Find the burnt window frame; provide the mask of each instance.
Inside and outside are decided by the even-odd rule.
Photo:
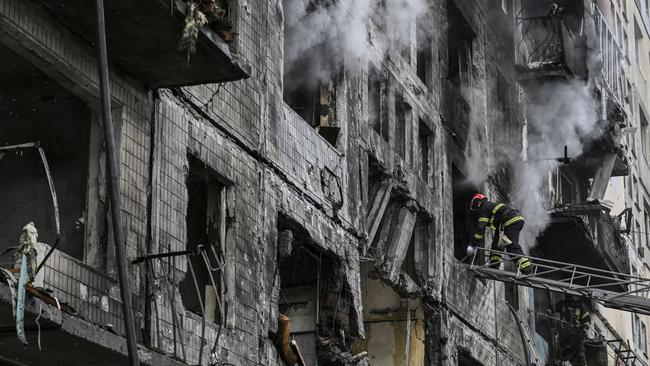
[[[9,50],[8,46],[2,44],[1,47],[14,54],[15,60],[25,67],[29,66],[32,70],[31,78],[43,78],[44,84],[50,84],[64,91],[66,98],[73,98],[85,107],[83,118],[78,122],[87,126],[87,134],[80,137],[88,144],[84,155],[83,200],[81,204],[83,208],[78,217],[60,217],[62,234],[66,231],[65,221],[74,223],[74,230],[81,233],[80,248],[75,247],[75,251],[68,251],[64,245],[57,246],[56,251],[62,253],[81,264],[115,278],[116,272],[113,252],[114,241],[111,235],[112,229],[108,201],[108,193],[99,187],[108,185],[105,166],[106,162],[101,112],[98,95],[88,95],[80,92],[76,81],[66,78],[57,79],[50,76],[56,73],[50,65],[45,65],[35,62],[33,58]],[[60,188],[62,182],[56,175],[57,165],[53,160],[54,153],[40,141],[21,141],[20,143],[36,142],[44,151],[54,184],[60,212],[66,195]],[[115,133],[115,150],[120,152],[122,127],[123,105],[114,102],[111,112]],[[54,241],[45,242],[45,229],[35,221],[36,228],[39,232],[41,240],[52,247]],[[32,182],[41,189],[48,191],[47,198],[51,197],[47,182]],[[43,168],[40,156],[38,165],[30,168],[40,173]],[[55,101],[62,96],[49,96],[41,98],[45,101]],[[43,202],[43,211],[49,211],[48,202]],[[122,164],[118,153],[117,164]],[[16,227],[16,234],[20,232],[21,227]],[[48,124],[45,119],[42,124]],[[37,154],[37,150],[30,148]]]
[[[193,265],[191,270],[188,262],[185,279],[183,281],[184,285],[180,287],[181,301],[186,311],[210,319],[214,315],[213,324],[226,325],[227,316],[229,312],[228,281],[226,269],[227,238],[229,230],[229,195],[232,195],[232,183],[200,157],[192,154],[187,153],[188,171],[186,177],[185,186],[187,190],[187,200],[185,221],[186,229],[185,249],[195,251],[186,258]],[[190,189],[190,184],[200,184],[195,181],[189,181],[198,178],[192,168],[193,163],[197,169],[202,168],[205,175],[205,191],[205,217],[199,219],[206,227],[205,236],[207,243],[191,243],[189,224],[190,216],[189,212],[194,188]],[[219,287],[215,290],[215,314],[209,316],[206,312],[206,296],[207,286],[215,287]],[[196,289],[191,271],[198,282],[199,290],[204,289],[199,294],[201,301],[195,303]],[[219,216],[210,223],[210,202],[219,204],[212,212]],[[216,262],[219,272],[212,271],[213,275],[211,279],[205,275]],[[204,245],[205,252],[198,251],[198,245]],[[202,253],[206,254],[209,258],[207,264]],[[212,229],[216,231],[211,234],[207,231]],[[219,263],[213,256],[219,256]],[[217,247],[214,252],[210,246]],[[202,303],[199,308],[195,306]],[[212,189],[212,200],[210,197]],[[188,306],[188,301],[192,301]]]
[[[426,88],[432,88],[433,80],[432,68],[433,66],[433,37],[425,23],[431,21],[430,15],[427,8],[426,13],[417,17],[416,20],[416,33],[416,75],[423,83]],[[423,35],[425,40],[421,39]]]
[[[386,115],[386,103],[387,79],[382,68],[369,64],[368,68],[367,87],[368,98],[367,109],[368,123],[371,128],[381,136],[384,141],[388,143],[390,137],[389,124]]]
[[[413,107],[409,102],[404,93],[396,91],[394,95],[394,143],[393,145],[395,153],[399,156],[406,162],[412,161],[412,144],[407,143],[407,139],[412,143],[412,129],[414,113]]]
[[[478,216],[469,210],[469,207],[472,196],[480,190],[469,182],[464,172],[458,168],[459,164],[451,163],[450,168],[452,187],[452,207],[454,247],[454,256],[457,261],[462,262],[467,262],[471,259],[467,257],[466,245],[471,242],[473,232],[476,228]],[[477,260],[481,259],[477,257]]]
[[[426,184],[431,185],[431,181],[433,157],[433,150],[435,134],[434,131],[423,117],[418,118],[418,138],[419,164],[419,174]]]
[[[310,52],[306,52],[299,58],[293,62],[301,67],[288,68],[285,62],[282,77],[282,98],[285,104],[320,135],[326,141],[333,147],[337,148],[340,141],[341,129],[338,123],[336,109],[336,94],[337,86],[342,77],[343,72],[341,68],[333,72],[329,80],[310,80],[306,82],[296,74],[309,72],[310,66],[315,63]],[[308,17],[318,6],[329,7],[328,0],[309,0],[304,17]],[[286,12],[282,14],[285,26],[283,28],[283,53],[287,54],[287,33],[290,29],[286,26],[287,22]],[[310,50],[324,47],[326,43],[321,43],[317,46],[313,46]],[[291,80],[295,81],[292,87],[287,88]],[[288,0],[282,0],[283,4]],[[283,11],[287,8],[283,5]]]
[[[476,38],[476,34],[471,27],[469,22],[462,12],[458,5],[454,0],[447,0],[447,18],[449,26],[447,32],[447,51],[448,61],[446,78],[455,86],[461,88],[471,85],[473,70],[472,64],[474,52],[474,42]]]

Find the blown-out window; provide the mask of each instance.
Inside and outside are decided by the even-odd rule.
[[[209,167],[199,159],[188,155],[189,171],[186,180],[186,184],[188,196],[186,216],[187,243],[185,249],[195,252],[188,256],[188,271],[180,289],[184,306],[187,310],[200,315],[205,315],[207,320],[222,323],[225,313],[225,305],[224,296],[225,292],[223,251],[225,243],[226,227],[226,189],[216,172]]]

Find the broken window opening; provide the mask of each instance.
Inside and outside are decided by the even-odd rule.
[[[505,123],[508,123],[510,119],[510,99],[509,95],[510,91],[510,86],[508,82],[502,73],[497,68],[496,75],[496,92],[497,102],[500,109],[503,114],[503,119]]]
[[[467,350],[459,347],[458,352],[458,366],[483,366],[483,364],[477,360],[472,357],[470,352]]]
[[[447,0],[448,32],[448,80],[458,87],[466,87],[471,85],[472,44],[475,37],[474,32],[456,4],[454,0]]]
[[[650,125],[648,121],[642,108],[638,107],[641,130],[641,144],[643,152],[643,156],[645,157],[646,161],[650,161]]]
[[[645,245],[650,247],[650,206],[648,206],[648,201],[644,200],[643,201],[643,218],[644,230],[643,241]]]
[[[347,349],[349,340],[345,340],[345,335],[350,333],[350,322],[352,311],[352,299],[350,290],[347,286],[341,264],[332,253],[322,251],[310,242],[307,232],[296,223],[280,217],[278,228],[281,234],[278,239],[278,256],[280,283],[280,291],[278,303],[279,313],[289,318],[291,338],[295,340],[307,364],[327,364],[328,359]]]
[[[410,126],[412,114],[412,108],[401,95],[395,95],[395,112],[396,116],[395,121],[395,150],[398,155],[404,159],[406,159],[406,146],[411,146],[406,141],[409,136],[407,136],[408,131],[410,131]]]
[[[402,57],[405,62],[407,66],[411,64],[411,41],[410,26],[409,22],[406,22],[402,24],[394,24],[395,37],[396,42],[396,46],[399,51],[400,56]]]
[[[431,146],[433,146],[433,132],[425,122],[421,119],[419,119],[419,133],[418,131],[419,138],[420,160],[420,176],[428,185],[430,182],[430,165],[432,160],[431,153]]]
[[[369,123],[376,132],[382,137],[384,141],[388,142],[389,138],[389,132],[388,121],[385,115],[385,108],[382,102],[385,94],[385,83],[383,75],[375,67],[371,66],[369,68],[368,81],[368,113]]]
[[[285,73],[284,96],[285,102],[304,120],[317,130],[320,135],[333,146],[336,146],[340,130],[333,119],[334,114],[333,99],[334,90],[332,82],[309,82],[292,73]]]
[[[427,15],[418,17],[416,27],[417,57],[416,60],[417,71],[417,75],[427,88],[431,87],[431,82],[432,52],[432,38],[431,36],[432,32],[429,15]]]
[[[578,203],[576,198],[574,185],[571,179],[567,175],[561,167],[558,167],[559,173],[559,180],[560,178],[559,188],[561,200],[560,204],[569,204]]]
[[[291,19],[295,14],[285,11],[284,47],[283,99],[291,109],[295,111],[300,117],[318,131],[321,136],[333,146],[337,144],[340,130],[335,119],[336,112],[335,103],[336,66],[325,61],[333,53],[326,44],[321,43],[307,50],[300,49],[302,40],[297,34],[302,33],[294,28],[301,25],[301,19]],[[329,6],[327,1],[318,0],[309,2],[304,10],[307,18],[318,7]],[[284,9],[288,8],[289,0],[284,0]]]
[[[454,249],[454,257],[460,261],[468,261],[466,251],[467,245],[471,240],[470,236],[475,228],[477,217],[469,211],[469,206],[472,196],[478,192],[478,189],[470,182],[467,179],[455,165],[452,165],[452,185],[453,195]]]
[[[544,361],[548,361],[544,364],[552,364],[554,350],[552,349],[555,342],[556,335],[553,326],[554,323],[552,317],[548,316],[549,312],[553,313],[551,294],[549,291],[538,289],[529,289],[529,294],[532,294],[532,303],[535,316],[530,318],[528,323],[531,329],[533,329],[538,336],[538,341],[540,344],[541,348],[546,350],[547,357]]]
[[[101,160],[101,127],[88,104],[22,57],[4,46],[0,46],[0,62],[6,70],[0,77],[0,95],[5,96],[4,103],[0,103],[0,115],[4,116],[0,128],[0,146],[30,143],[40,143],[48,161],[58,200],[61,228],[61,236],[57,250],[100,269],[105,268],[107,231],[106,204],[97,187],[104,184],[105,180],[98,170]],[[3,198],[0,202],[0,212],[12,213],[3,218],[0,231],[0,249],[16,245],[22,227],[32,221],[39,232],[39,241],[51,245],[56,241],[55,221],[51,210],[52,198],[37,148],[22,151],[0,154],[0,174],[6,179],[0,179],[0,189],[3,193]],[[89,223],[93,225],[90,237]]]
[[[360,287],[363,307],[365,339],[357,341],[354,345],[354,353],[364,351],[371,355],[372,365],[393,365],[402,360],[405,352],[405,343],[408,333],[409,345],[409,360],[408,365],[425,365],[425,340],[430,335],[425,330],[423,305],[420,300],[407,299],[402,297],[390,286],[383,282],[371,262],[361,262],[360,267]],[[408,327],[411,331],[406,333]]]
[[[188,155],[189,170],[186,180],[186,185],[188,194],[186,224],[187,232],[187,239],[186,250],[197,251],[200,246],[206,250],[198,251],[198,254],[187,256],[196,278],[200,293],[197,292],[188,264],[188,271],[180,287],[181,298],[186,310],[205,317],[207,321],[222,324],[225,313],[224,290],[224,274],[222,268],[211,270],[208,266],[214,267],[214,255],[222,256],[226,230],[226,189],[217,173],[200,160],[192,155]],[[202,314],[201,303],[203,303],[205,314]]]
[[[367,211],[370,211],[374,200],[376,195],[379,190],[381,185],[386,179],[386,173],[380,162],[376,158],[370,154],[368,154],[368,188],[367,195],[368,199],[367,206]]]
[[[519,310],[519,294],[518,285],[510,283],[505,283],[504,292],[504,297],[507,303],[511,305],[515,310]]]
[[[427,265],[427,263],[420,263],[420,259],[428,258],[431,253],[428,253],[429,244],[431,240],[430,233],[430,227],[431,223],[429,219],[419,217],[416,222],[406,254],[402,263],[401,270],[403,273],[408,275],[418,286],[423,286],[426,274],[423,270],[422,265]]]

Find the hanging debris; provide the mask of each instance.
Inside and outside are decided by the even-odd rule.
[[[24,255],[26,259],[27,273],[29,278],[27,282],[32,282],[36,274],[37,264],[37,254],[36,247],[38,236],[38,232],[33,222],[30,222],[23,227],[19,240],[20,245],[17,249],[15,255],[17,261],[20,262]]]
[[[185,27],[182,34],[178,49],[181,51],[186,50],[187,62],[189,65],[191,53],[192,54],[196,52],[196,43],[198,38],[198,34],[200,30],[208,21],[204,13],[200,11],[198,5],[193,1],[188,1],[187,4],[185,20]]]
[[[37,242],[38,232],[32,221],[23,227],[22,232],[19,239],[20,245],[16,252],[16,258],[20,264],[20,274],[18,282],[18,286],[16,320],[16,326],[18,339],[26,346],[27,342],[24,326],[25,287],[27,283],[32,281],[36,271],[36,251],[35,247]]]

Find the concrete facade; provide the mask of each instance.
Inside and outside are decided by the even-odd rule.
[[[526,34],[518,18],[523,8],[519,1],[426,0],[427,35],[424,47],[412,36],[404,49],[392,48],[380,57],[372,55],[361,63],[352,56],[340,59],[340,72],[317,89],[319,110],[316,126],[282,96],[287,84],[283,50],[286,13],[282,1],[230,1],[229,16],[236,33],[226,52],[237,63],[250,65],[249,78],[214,84],[181,81],[176,87],[152,89],[157,83],[122,65],[119,57],[111,58],[111,92],[114,118],[119,128],[120,187],[128,259],[191,250],[195,252],[132,263],[129,269],[141,360],[144,364],[232,365],[282,365],[281,313],[291,319],[292,334],[310,365],[525,365],[524,347],[530,348],[533,362],[550,361],[548,342],[534,329],[540,307],[532,290],[477,279],[466,270],[464,247],[469,239],[466,218],[468,195],[480,190],[496,200],[512,201],[517,198],[513,170],[528,159],[530,80],[538,77],[525,67],[530,50],[519,47]],[[87,343],[83,357],[89,357],[97,345],[117,360],[125,358],[124,331],[106,197],[96,58],[91,41],[55,9],[39,1],[0,0],[0,47],[18,71],[29,64],[40,77],[89,107],[87,191],[82,209],[61,217],[65,228],[79,227],[84,249],[54,251],[36,285],[52,290],[52,295],[75,310],[69,315],[46,301],[30,297],[28,311],[39,314],[46,308],[53,330]],[[1,351],[3,347],[16,347],[15,339],[0,342],[2,361],[23,364],[38,362],[35,331],[29,331],[31,359]],[[595,73],[583,79],[599,90],[597,115],[609,124],[608,97]],[[55,240],[47,216],[39,223],[42,255]],[[17,220],[30,221],[30,211],[51,209],[48,202],[41,207],[11,208]],[[595,243],[590,246],[607,267],[620,264]],[[367,20],[368,37],[380,37],[386,29],[375,20]],[[203,65],[198,53],[188,66],[182,53],[177,69],[169,73]],[[10,296],[2,292],[3,318],[11,327]],[[2,227],[2,238],[10,242],[19,236],[20,227]],[[13,112],[11,95],[2,106],[14,123],[24,117]],[[418,17],[413,13],[408,20],[410,35],[417,35]],[[3,77],[9,96],[18,74]],[[579,66],[571,63],[568,74],[580,78]],[[47,338],[43,341],[42,361],[48,359]],[[75,192],[63,192],[59,199],[74,199]],[[46,120],[48,116],[35,111],[35,121]],[[585,5],[584,19],[593,14],[590,5]],[[469,53],[450,44],[468,44]],[[609,167],[604,182],[618,168]],[[64,364],[64,354],[50,359]]]

